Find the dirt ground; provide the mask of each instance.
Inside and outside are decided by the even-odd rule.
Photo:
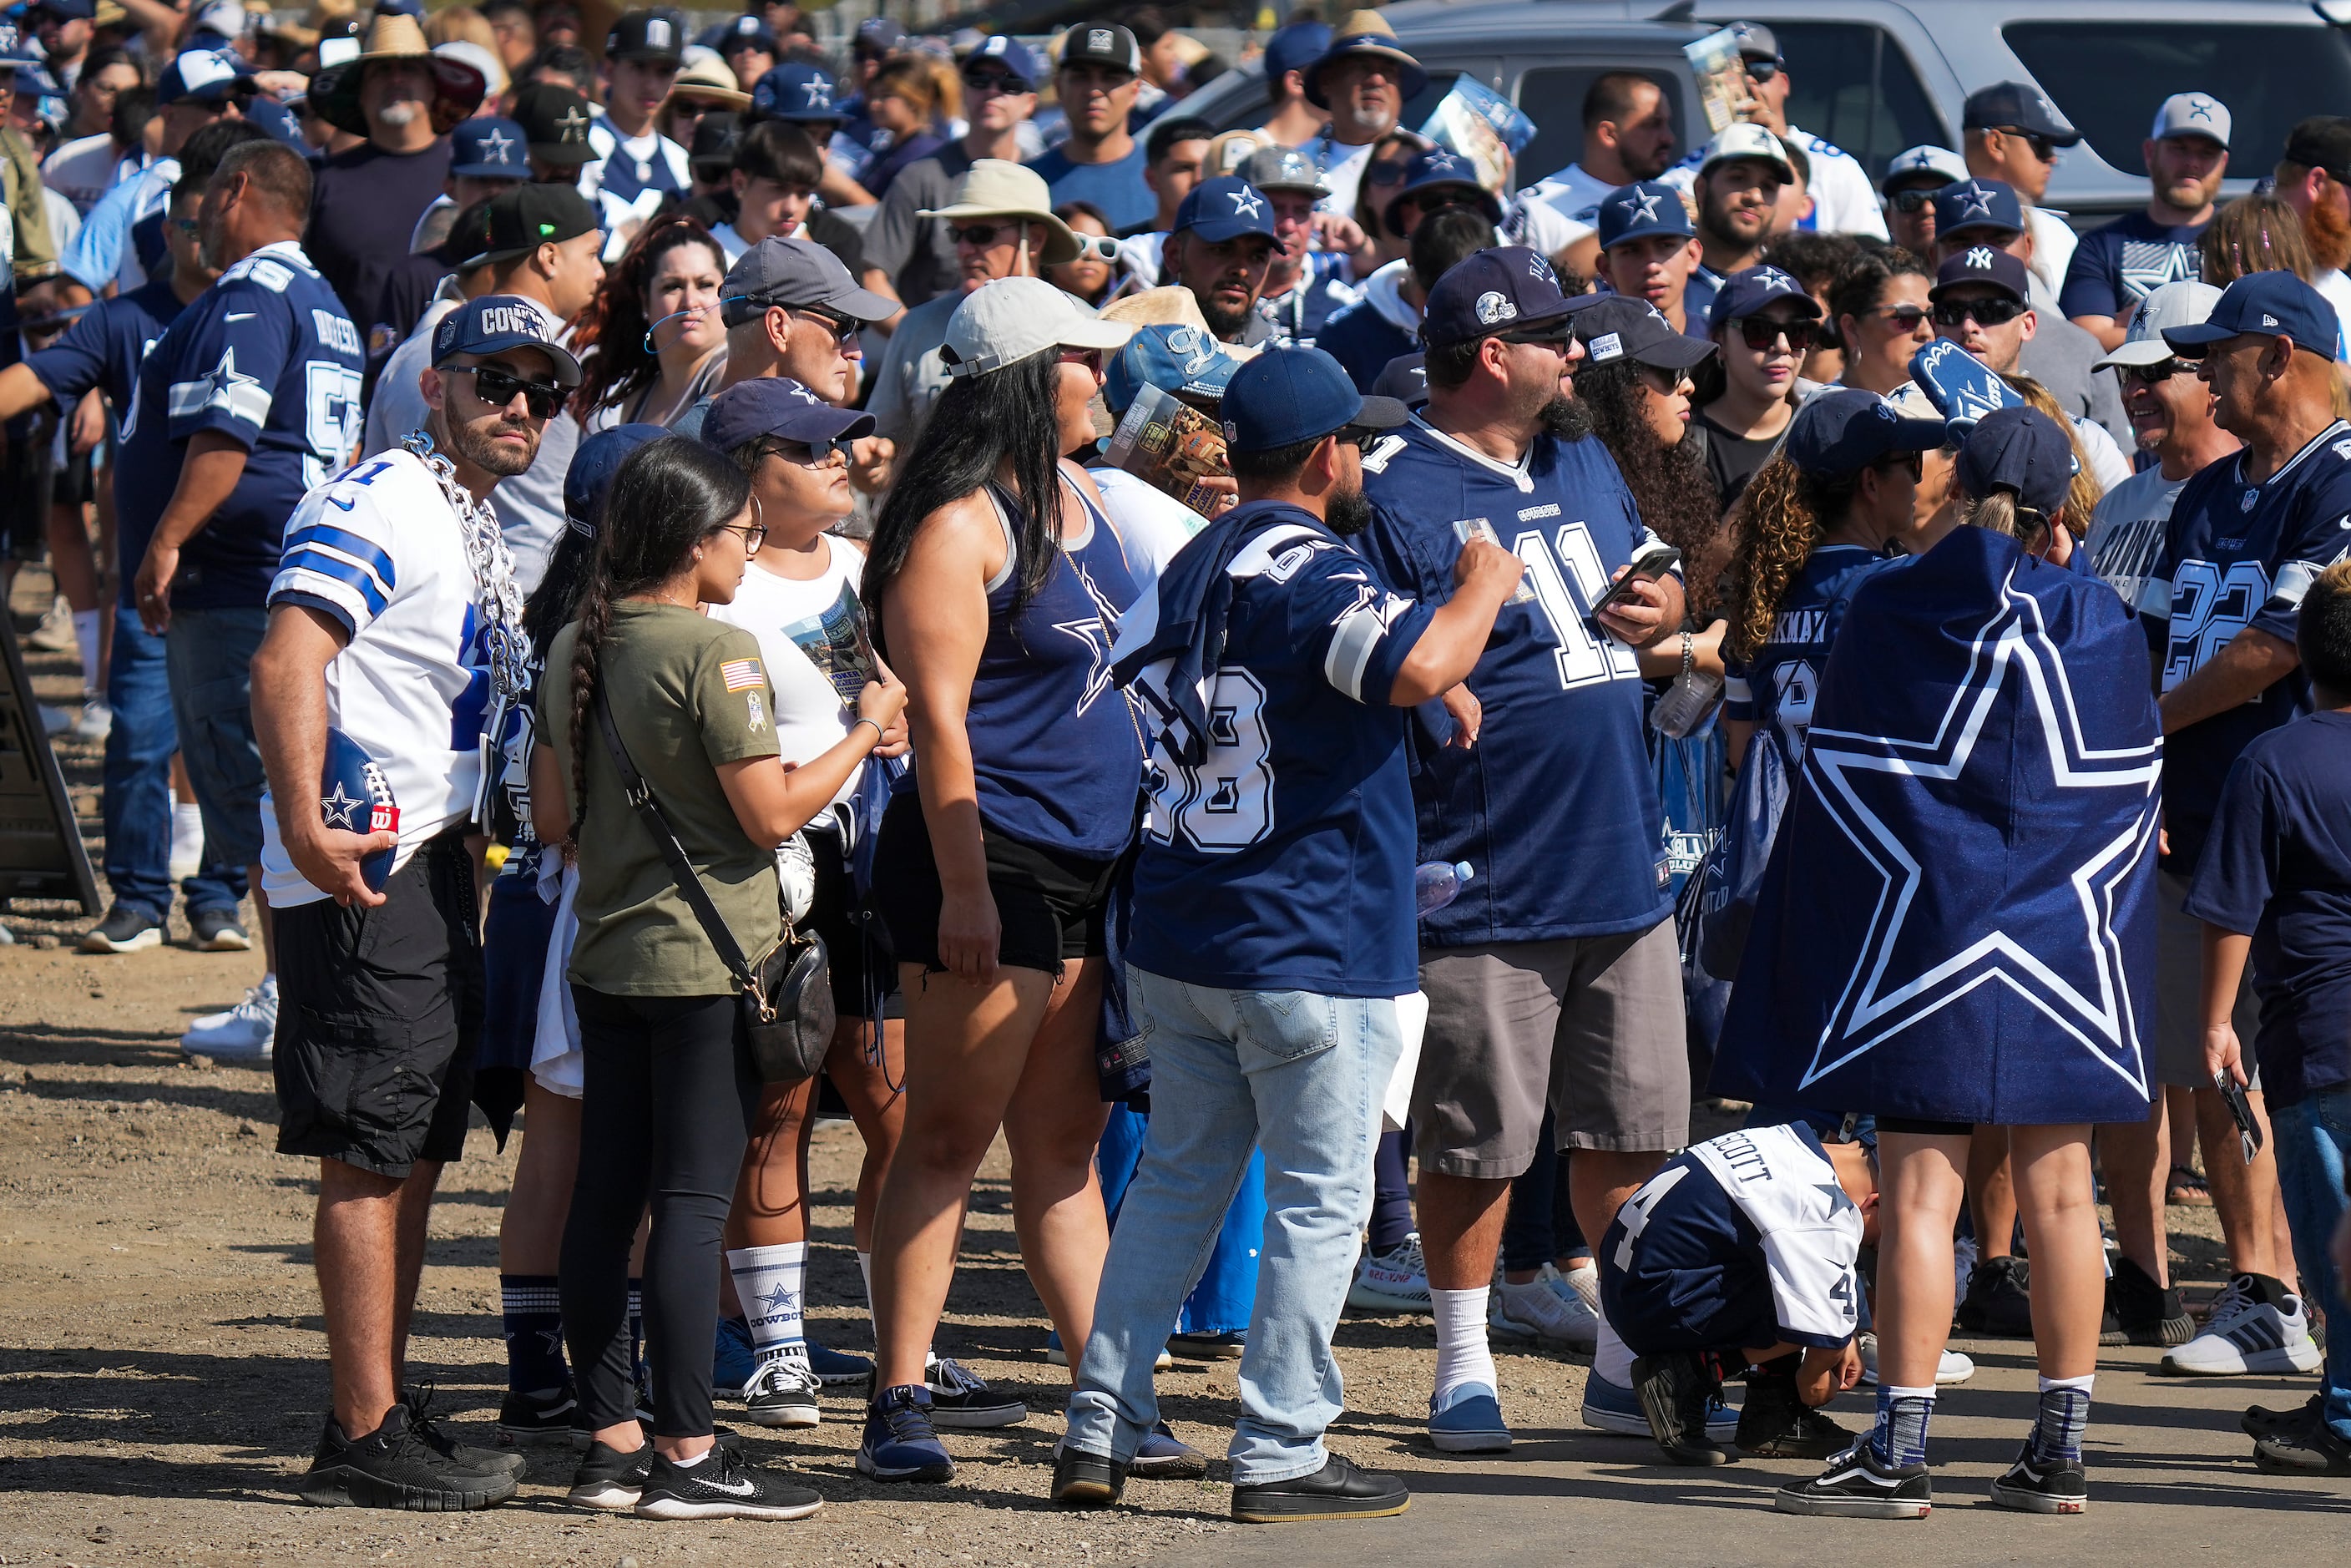
[[[1221,1460],[1198,1485],[1136,1485],[1123,1511],[1057,1513],[1045,1498],[1065,1375],[1042,1359],[1046,1328],[1014,1249],[1000,1146],[976,1185],[966,1253],[938,1346],[1028,1399],[1030,1419],[1004,1432],[949,1434],[961,1472],[953,1488],[880,1491],[853,1474],[858,1389],[828,1396],[823,1427],[786,1439],[742,1425],[758,1458],[807,1471],[831,1505],[801,1524],[662,1524],[566,1511],[569,1451],[544,1451],[516,1501],[485,1514],[441,1517],[304,1509],[287,1490],[317,1437],[326,1398],[323,1337],[310,1267],[311,1169],[273,1154],[275,1108],[266,1070],[190,1062],[174,1043],[189,1017],[231,1005],[260,974],[258,955],[199,954],[176,946],[124,957],[82,956],[71,945],[83,922],[66,907],[17,903],[5,912],[19,946],[0,952],[0,1563],[503,1562],[561,1563],[1113,1564],[1217,1556],[1207,1536],[1231,1531]],[[518,1141],[501,1155],[479,1130],[443,1186],[416,1319],[411,1366],[484,1442],[504,1384],[495,1235]],[[1434,1339],[1426,1318],[1354,1318],[1337,1336],[1350,1404],[1332,1444],[1357,1459],[1404,1471],[1465,1470],[1419,1447]],[[836,1348],[871,1351],[848,1225],[859,1144],[852,1127],[822,1128],[814,1155],[810,1332]],[[1497,1351],[1503,1402],[1523,1435],[1573,1435],[1584,1368],[1566,1357]],[[1234,1368],[1181,1364],[1160,1380],[1165,1409],[1180,1437],[1220,1457],[1235,1401]],[[2175,1209],[2175,1271],[2208,1296],[2220,1268],[2209,1210]],[[95,858],[96,746],[61,744]],[[64,660],[46,654],[33,665],[47,700],[71,700]],[[17,608],[37,607],[38,579],[18,585]]]

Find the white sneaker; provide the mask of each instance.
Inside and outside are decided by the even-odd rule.
[[[1539,1337],[1535,1328],[1514,1320],[1505,1313],[1502,1294],[1504,1287],[1498,1282],[1489,1292],[1488,1328],[1489,1343],[1508,1343],[1522,1346],[1535,1344]]]
[[[1962,1384],[1971,1378],[1976,1369],[1973,1360],[1964,1354],[1946,1348],[1940,1353],[1936,1377],[1936,1384],[1945,1385]],[[1875,1333],[1865,1332],[1857,1337],[1863,1366],[1861,1383],[1875,1386],[1878,1381],[1878,1342]]]
[[[1562,1295],[1540,1277],[1524,1284],[1500,1283],[1495,1288],[1492,1299],[1495,1310],[1505,1320],[1531,1332],[1535,1339],[1548,1346],[1590,1352],[1595,1347],[1600,1320],[1571,1288]]]
[[[1353,1284],[1350,1288],[1346,1305],[1359,1310],[1384,1312],[1433,1312],[1433,1306],[1419,1233],[1414,1231],[1400,1244],[1384,1252],[1364,1251],[1360,1258]]]
[[[2186,1343],[2165,1352],[2161,1371],[2180,1375],[2236,1375],[2249,1374],[2310,1373],[2319,1368],[2323,1355],[2310,1337],[2304,1303],[2273,1277],[2241,1273],[2215,1299],[2204,1327]]]
[[[1564,1299],[1570,1297],[1578,1301],[1596,1318],[1601,1314],[1600,1301],[1599,1273],[1595,1265],[1590,1264],[1562,1271],[1553,1264],[1546,1263],[1539,1279]]]
[[[198,1018],[181,1038],[181,1047],[186,1053],[225,1060],[270,1060],[278,1009],[278,988],[273,975],[247,991],[244,1000],[227,1011]]]
[[[1955,1301],[1965,1301],[1970,1281],[1980,1260],[1980,1249],[1974,1239],[1970,1237],[1956,1239],[1954,1249],[1955,1289]]]
[[[33,632],[24,639],[24,646],[47,653],[78,652],[78,641],[69,604],[62,594],[57,594]]]
[[[93,698],[84,703],[79,716],[72,727],[72,732],[79,739],[89,742],[103,742],[110,736],[112,720],[111,709],[103,700]]]

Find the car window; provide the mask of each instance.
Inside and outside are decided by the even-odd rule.
[[[1897,152],[1921,143],[1954,146],[1904,49],[1884,29],[1865,24],[1781,21],[1774,18],[1771,26],[1789,66],[1791,82],[1786,111],[1789,123],[1826,140],[1854,157],[1875,180]]]
[[[2231,110],[2231,142],[2239,152],[2230,173],[2251,177],[2266,174],[2295,120],[2317,106],[2339,107],[2351,100],[2351,37],[2325,26],[2053,22],[2012,23],[2002,28],[2004,40],[2101,158],[2119,171],[2144,173],[2141,146],[2158,105],[2174,92],[2200,91],[2218,99]]]
[[[1691,117],[1686,110],[1683,86],[1670,73],[1598,63],[1573,67],[1531,69],[1520,75],[1515,102],[1537,124],[1537,133],[1517,158],[1516,177],[1520,186],[1529,185],[1580,160],[1583,140],[1582,110],[1586,94],[1594,79],[1614,70],[1629,68],[1659,85],[1684,143],[1676,157],[1691,147]],[[1703,121],[1699,120],[1696,133],[1703,140]]]

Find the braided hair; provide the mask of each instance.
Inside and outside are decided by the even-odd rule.
[[[690,570],[693,549],[746,511],[750,502],[749,480],[730,459],[690,438],[670,436],[646,443],[627,457],[613,476],[578,612],[578,631],[570,659],[570,773],[573,801],[570,845],[577,846],[587,809],[588,737],[598,688],[600,655],[611,629],[613,606],[618,601],[646,592]]]

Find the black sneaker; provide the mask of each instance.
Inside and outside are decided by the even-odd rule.
[[[1782,1488],[1774,1495],[1775,1510],[1801,1515],[1896,1520],[1925,1518],[1931,1511],[1931,1490],[1928,1469],[1922,1463],[1891,1469],[1879,1464],[1870,1443],[1865,1439],[1834,1458],[1820,1476]]]
[[[1735,1456],[1707,1436],[1707,1413],[1720,1393],[1720,1382],[1709,1359],[1698,1354],[1687,1352],[1635,1359],[1631,1369],[1634,1391],[1648,1422],[1652,1435],[1669,1463],[1689,1466],[1713,1466],[1731,1463]]]
[[[697,1464],[684,1469],[656,1453],[634,1511],[641,1518],[674,1521],[726,1518],[789,1521],[809,1517],[824,1506],[820,1493],[784,1474],[754,1466],[738,1448],[717,1445]]]
[[[446,1431],[430,1410],[434,1390],[431,1383],[403,1389],[402,1403],[409,1408],[411,1425],[420,1438],[461,1469],[489,1473],[503,1472],[519,1476],[527,1469],[528,1460],[520,1454],[463,1443]]]
[[[762,1363],[743,1392],[748,1418],[765,1427],[802,1428],[817,1427],[822,1418],[818,1402],[822,1385],[804,1361],[792,1357],[780,1357]]]
[[[162,919],[148,910],[116,903],[99,924],[82,936],[78,945],[80,952],[92,954],[125,954],[161,946],[165,934]]]
[[[225,908],[208,908],[191,913],[188,918],[192,934],[191,946],[203,951],[246,951],[251,948],[250,937],[237,919],[235,910]]]
[[[2101,1343],[2174,1347],[2186,1343],[2194,1333],[2194,1325],[2176,1288],[2158,1287],[2145,1270],[2127,1258],[2117,1257],[2106,1284],[2105,1318],[2102,1324]]]
[[[2274,1433],[2257,1440],[2253,1450],[2256,1468],[2263,1472],[2285,1475],[2338,1477],[2351,1475],[2351,1447],[2321,1420],[2302,1427]]]
[[[2029,1440],[2013,1465],[1991,1484],[1991,1501],[2004,1508],[2043,1514],[2079,1514],[2086,1511],[2086,1474],[2079,1460],[2037,1459]]]
[[[1054,1503],[1075,1508],[1094,1508],[1111,1506],[1121,1500],[1127,1471],[1109,1457],[1082,1452],[1061,1445],[1057,1450],[1050,1495]]]
[[[1234,1486],[1229,1516],[1237,1521],[1258,1523],[1286,1522],[1319,1519],[1389,1517],[1407,1511],[1410,1492],[1397,1476],[1363,1470],[1343,1457],[1332,1453],[1320,1471],[1280,1482]]]
[[[2276,1410],[2259,1405],[2249,1406],[2240,1418],[2241,1428],[2247,1436],[2258,1439],[2301,1431],[2323,1424],[2324,1394],[2314,1394],[2303,1406],[2284,1410]]]
[[[1204,1362],[1238,1360],[1243,1356],[1246,1347],[1246,1331],[1228,1331],[1209,1333],[1177,1333],[1170,1335],[1165,1347],[1173,1356],[1187,1360]]]
[[[481,1472],[459,1468],[426,1441],[413,1426],[406,1405],[394,1405],[377,1431],[355,1441],[346,1439],[319,1456],[295,1489],[303,1501],[316,1506],[362,1507],[441,1512],[475,1511],[493,1506],[515,1496],[519,1481],[511,1471]]]
[[[938,1428],[976,1429],[1002,1427],[1021,1423],[1029,1412],[1019,1399],[996,1391],[987,1383],[954,1359],[941,1358],[926,1370],[925,1379],[931,1397],[930,1424]]]
[[[500,1448],[548,1446],[586,1447],[589,1438],[586,1431],[575,1425],[580,1415],[572,1388],[565,1387],[534,1394],[510,1391],[504,1396],[495,1433]]]
[[[2012,1257],[1984,1259],[1971,1271],[1964,1299],[1959,1304],[1956,1316],[1961,1327],[1975,1334],[1995,1337],[2027,1338],[2032,1337],[2028,1266],[2024,1260]]]
[[[1750,1372],[1745,1396],[1740,1406],[1735,1443],[1741,1456],[1753,1458],[1824,1459],[1837,1456],[1854,1444],[1857,1437],[1818,1409],[1803,1405],[1794,1379],[1799,1358],[1792,1354]]]
[[[656,1451],[650,1443],[625,1453],[600,1441],[592,1441],[576,1470],[567,1500],[575,1506],[597,1511],[625,1512],[633,1511],[649,1479]]]

